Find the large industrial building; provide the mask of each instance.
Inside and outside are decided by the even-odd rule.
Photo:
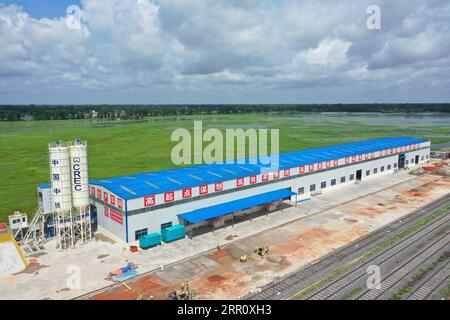
[[[316,194],[343,184],[353,183],[357,180],[366,180],[373,176],[386,175],[405,167],[410,167],[428,160],[430,153],[430,141],[411,137],[399,137],[370,140],[279,154],[278,170],[265,173],[264,166],[245,161],[241,163],[202,165],[89,181],[91,209],[97,212],[98,228],[127,243],[132,242],[147,234],[158,232],[167,227],[180,224],[184,225],[189,234],[195,234],[196,230],[204,230],[235,222],[251,215],[274,210],[283,204],[283,200],[290,200],[296,205]],[[46,191],[44,186],[40,192]]]

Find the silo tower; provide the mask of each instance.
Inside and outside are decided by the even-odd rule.
[[[64,248],[74,245],[72,222],[72,198],[71,181],[70,158],[68,145],[58,140],[54,143],[49,145],[49,162],[50,170],[51,190],[52,206],[54,214],[55,235],[57,238],[59,243],[59,247]]]
[[[85,242],[91,238],[91,223],[89,197],[88,172],[87,147],[87,143],[77,139],[73,141],[65,143],[58,141],[49,145],[49,153],[52,203],[54,218],[55,235],[58,240],[58,246],[63,249],[73,246],[77,241]]]
[[[87,147],[87,142],[76,139],[69,144],[70,165],[71,179],[71,193],[74,215],[73,224],[75,237],[83,242],[91,238],[91,226],[89,194],[88,164]]]

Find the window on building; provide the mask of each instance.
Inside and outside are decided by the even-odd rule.
[[[429,159],[429,155],[426,155],[426,159]]]
[[[135,233],[135,240],[139,240],[139,238],[148,234],[148,229],[146,228],[144,229],[136,230]]]
[[[321,183],[321,189],[326,188],[326,182],[324,181],[322,182]]]
[[[161,230],[165,228],[170,227],[172,226],[172,222],[169,222],[161,224]]]
[[[340,182],[343,183],[345,183],[346,179],[346,177],[344,176],[340,178]]]
[[[391,170],[391,165],[388,165],[387,168],[387,170]]]
[[[366,176],[369,176],[370,174],[370,170],[366,170]]]
[[[383,165],[380,169],[380,172],[384,172],[385,168]]]
[[[311,185],[310,186],[310,192],[312,192],[316,190],[316,186],[317,185],[313,184]]]
[[[424,156],[421,156],[421,160],[423,161],[424,160]]]
[[[409,164],[409,160],[406,160],[405,163],[407,166]]]
[[[332,179],[331,182],[331,186],[337,185],[336,184],[336,179]]]
[[[394,168],[397,168],[397,163],[395,163],[393,164]]]
[[[377,168],[374,168],[373,171],[374,174],[377,174],[378,170]]]
[[[299,189],[298,187],[298,193],[299,195],[304,194],[304,187],[300,187]]]
[[[351,174],[349,178],[350,181],[353,181],[354,179],[354,174]]]

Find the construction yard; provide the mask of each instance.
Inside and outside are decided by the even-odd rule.
[[[245,296],[250,292],[258,291],[260,287],[313,261],[449,193],[450,189],[450,179],[447,173],[448,164],[441,161],[430,164],[409,174],[403,171],[393,174],[367,179],[360,183],[335,188],[304,202],[267,215],[210,233],[164,245],[145,251],[135,253],[101,234],[96,234],[96,240],[83,246],[58,252],[51,241],[46,244],[47,251],[35,257],[29,268],[15,274],[1,277],[0,284],[3,288],[0,297],[4,299],[147,299],[166,299],[169,292],[180,287],[181,281],[189,281],[190,286],[197,291],[197,299],[237,299]],[[112,271],[131,263],[136,267],[137,277],[120,283],[113,283],[108,275]],[[256,247],[267,247],[270,251],[262,257],[254,252]],[[78,287],[73,286],[74,269],[81,281]]]

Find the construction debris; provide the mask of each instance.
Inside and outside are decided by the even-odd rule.
[[[262,257],[263,257],[269,253],[269,248],[265,246],[260,246],[255,249],[255,253]]]
[[[247,262],[248,258],[248,255],[242,255],[241,257],[240,255],[239,261],[242,262]]]
[[[137,265],[131,262],[130,262],[124,267],[122,267],[117,269],[113,271],[108,274],[107,280],[121,282],[137,275],[136,268],[137,270]]]
[[[170,300],[193,300],[197,293],[195,289],[191,289],[189,286],[189,282],[187,281],[181,283],[181,290],[176,290],[176,289],[170,292],[169,291],[168,298]]]
[[[283,256],[274,256],[270,255],[272,256],[268,256],[267,259],[269,261],[276,264],[281,264],[285,259],[285,257]]]
[[[151,295],[147,296],[147,297],[143,295],[143,294],[139,292],[136,297],[136,300],[154,300],[154,297]]]
[[[410,174],[418,176],[423,175],[427,173],[424,169],[420,168],[418,168],[416,169],[411,171]]]
[[[446,176],[450,174],[449,166],[447,162],[443,161],[439,161],[437,162],[432,163],[428,166],[426,166],[422,167],[424,171],[434,174],[437,174]]]

